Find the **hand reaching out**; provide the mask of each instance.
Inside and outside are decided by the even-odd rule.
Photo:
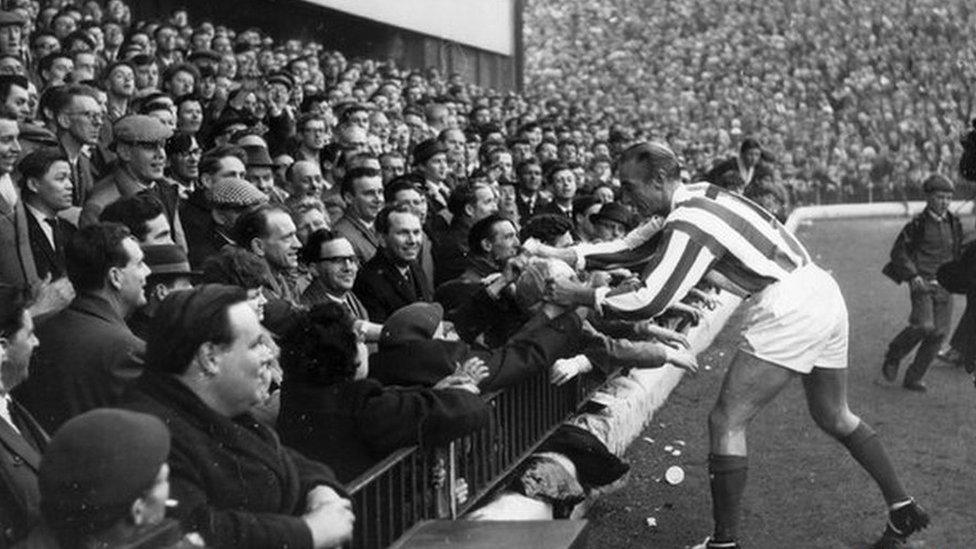
[[[651,320],[647,320],[637,323],[635,330],[638,334],[643,336],[657,339],[668,345],[679,346],[687,349],[690,348],[690,343],[685,335],[678,332],[658,325]]]
[[[462,363],[456,365],[455,375],[468,377],[474,385],[478,385],[489,376],[489,369],[483,360],[480,357],[474,356],[469,358]]]
[[[690,372],[694,374],[698,372],[699,367],[696,356],[689,350],[685,348],[675,347],[669,345],[665,345],[666,361],[674,366]]]

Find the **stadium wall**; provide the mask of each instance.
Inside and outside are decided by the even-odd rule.
[[[134,20],[159,19],[167,17],[174,9],[185,8],[194,22],[207,20],[236,29],[256,27],[279,40],[296,39],[321,41],[326,48],[341,51],[349,58],[360,56],[380,60],[392,59],[401,67],[416,69],[435,67],[445,74],[457,72],[468,82],[501,91],[523,89],[521,19],[523,0],[512,0],[512,23],[510,27],[500,27],[497,32],[512,32],[507,49],[501,41],[494,47],[499,51],[511,51],[509,55],[463,43],[448,36],[433,36],[331,8],[306,0],[216,0],[188,2],[184,0],[136,0],[131,2]],[[487,47],[492,43],[479,41]]]

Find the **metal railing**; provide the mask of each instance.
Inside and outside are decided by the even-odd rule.
[[[539,444],[582,405],[596,386],[578,378],[562,386],[550,385],[546,371],[512,386],[486,396],[492,408],[490,420],[485,427],[441,447],[428,448],[412,447],[398,450],[351,482],[347,487],[352,499],[356,519],[353,540],[348,547],[355,549],[376,549],[388,546],[419,521],[438,518],[455,518],[473,509],[486,500]],[[469,497],[460,504],[455,497],[461,478],[467,483]]]

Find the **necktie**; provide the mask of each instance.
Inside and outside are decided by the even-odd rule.
[[[45,222],[52,227],[52,232],[53,248],[56,254],[60,254],[62,248],[60,223],[58,218],[45,218]]]

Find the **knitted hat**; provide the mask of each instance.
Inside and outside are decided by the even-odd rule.
[[[403,307],[391,314],[384,324],[380,335],[379,346],[384,347],[396,345],[408,341],[415,341],[430,340],[443,318],[443,308],[439,303],[416,302]]]
[[[168,457],[170,448],[170,434],[165,424],[155,416],[119,409],[102,408],[93,410],[72,418],[55,433],[44,454],[38,475],[42,512],[45,519],[57,528],[89,533],[98,531],[125,517],[132,503],[150,488]]]
[[[238,178],[223,178],[214,183],[210,191],[210,200],[215,208],[244,208],[268,202],[268,197],[248,181]]]

